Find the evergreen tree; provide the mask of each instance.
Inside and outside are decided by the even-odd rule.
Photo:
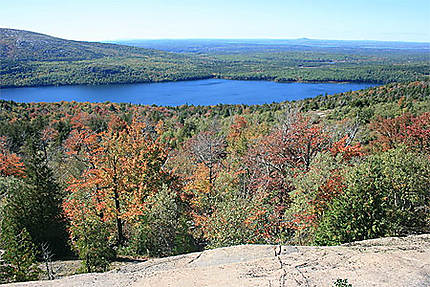
[[[52,171],[48,164],[48,152],[46,147],[37,135],[29,138],[23,148],[24,159],[26,170],[26,176],[24,180],[27,185],[25,192],[13,195],[16,200],[15,220],[28,230],[31,238],[38,248],[44,243],[48,243],[52,248],[55,255],[59,256],[67,254],[69,250],[67,243],[67,233],[65,223],[62,214],[62,191],[56,182]],[[21,208],[28,205],[26,209]]]
[[[17,210],[16,193],[25,192],[27,186],[20,180],[12,178],[0,178],[0,188],[2,195],[7,188],[9,192],[0,204],[2,205],[0,248],[4,249],[4,253],[1,257],[0,270],[0,283],[16,282],[32,280],[38,279],[40,271],[36,264],[36,249],[26,228],[20,222],[16,220]],[[23,213],[27,210],[25,205],[23,205]],[[15,193],[9,191],[16,191]]]

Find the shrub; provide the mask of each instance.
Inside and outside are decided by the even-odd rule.
[[[34,280],[37,280],[41,271],[37,266],[36,257],[36,250],[34,245],[32,242],[29,234],[25,228],[19,231],[16,227],[7,220],[2,221],[1,247],[5,249],[5,253],[1,256],[0,267],[0,283],[18,282]]]
[[[216,205],[216,210],[209,219],[205,227],[205,236],[208,241],[209,248],[213,248],[252,243],[261,243],[265,242],[263,236],[264,232],[263,230],[264,223],[261,216],[256,215],[258,202],[253,198],[251,199],[242,197],[236,194],[229,194],[220,202]]]
[[[0,203],[1,210],[0,211],[0,248],[4,249],[4,253],[1,257],[0,272],[0,283],[14,282],[34,280],[38,278],[40,271],[37,267],[36,262],[36,257],[37,253],[36,248],[26,227],[28,223],[28,210],[32,202],[23,200],[30,189],[29,185],[23,182],[23,180],[12,177],[5,178],[0,176],[0,195],[3,197]]]
[[[183,204],[177,194],[164,185],[161,190],[149,199],[146,211],[140,216],[134,226],[129,245],[129,249],[132,254],[140,255],[159,256],[168,256],[188,252],[194,250],[194,245],[190,235],[188,234],[187,221],[183,213]]]
[[[347,279],[338,279],[334,282],[333,287],[352,287],[352,284],[349,283]]]
[[[385,236],[399,236],[430,231],[428,219],[429,215],[430,195],[428,191],[430,184],[430,163],[428,158],[408,151],[403,147],[371,156],[363,162],[355,166],[347,175],[345,192],[333,200],[323,217],[316,233],[315,244],[330,245]]]
[[[114,245],[116,238],[116,234],[111,232],[112,228],[112,223],[107,223],[102,220],[101,216],[94,207],[94,206],[87,202],[88,190],[81,190],[81,192],[70,194],[63,204],[64,209],[66,213],[70,212],[73,206],[77,205],[80,207],[73,210],[73,216],[69,222],[69,230],[72,248],[82,260],[82,267],[85,272],[101,272],[107,270],[111,262],[116,256]]]
[[[110,264],[116,258],[116,252],[113,246],[110,233],[103,223],[99,218],[95,218],[90,215],[88,215],[87,219],[80,225],[71,226],[72,243],[73,249],[78,253],[79,257],[82,261],[82,266],[85,272],[102,272],[107,270]]]
[[[294,230],[294,236],[290,239],[296,244],[309,244],[313,241],[315,229],[331,200],[341,192],[343,185],[343,179],[340,175],[344,173],[345,166],[342,166],[339,159],[335,158],[328,153],[320,153],[315,159],[307,173],[302,173],[292,179],[295,187],[294,191],[290,192],[291,204],[284,214],[284,218],[285,222],[290,229]]]

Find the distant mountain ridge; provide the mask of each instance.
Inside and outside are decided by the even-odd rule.
[[[172,52],[199,53],[215,53],[247,51],[258,52],[266,50],[295,51],[327,49],[335,51],[363,51],[370,50],[377,51],[392,50],[426,51],[430,52],[430,43],[421,42],[397,42],[381,41],[359,40],[324,40],[303,38],[297,39],[157,39],[153,40],[143,39],[128,39],[112,41],[108,41],[105,43],[114,43],[138,47],[149,48]]]
[[[106,57],[117,57],[150,56],[160,52],[149,49],[133,47],[116,44],[68,40],[34,32],[5,28],[0,28],[0,59],[7,60],[81,60],[96,59]]]

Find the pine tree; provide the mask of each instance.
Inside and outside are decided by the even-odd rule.
[[[18,282],[34,280],[38,279],[41,270],[37,267],[36,256],[36,249],[31,240],[30,235],[25,228],[20,229],[6,217],[1,221],[1,246],[5,251],[1,257],[0,266],[0,283]],[[4,209],[7,210],[8,206]]]
[[[67,234],[65,224],[62,215],[62,192],[54,177],[54,175],[49,165],[47,148],[37,135],[29,138],[23,148],[24,160],[26,171],[26,175],[24,180],[28,187],[24,193],[14,195],[17,197],[16,206],[19,210],[28,205],[28,210],[25,212],[18,211],[20,218],[15,218],[21,221],[24,225],[38,249],[44,243],[48,243],[52,248],[55,255],[63,255],[67,253],[69,249],[67,243]]]

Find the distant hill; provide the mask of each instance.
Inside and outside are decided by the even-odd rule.
[[[151,49],[147,49],[113,44],[67,40],[29,31],[10,29],[4,28],[0,28],[0,59],[15,60],[83,60],[96,59],[106,57],[117,57],[150,56],[161,52]]]
[[[185,80],[208,78],[212,76],[208,69],[214,61],[193,56],[137,47],[114,44],[68,40],[28,31],[0,28],[0,87],[44,86],[48,85],[93,85],[117,83],[140,83]]]
[[[393,52],[410,51],[430,53],[430,43],[374,41],[357,41],[335,40],[322,40],[303,38],[298,39],[161,39],[157,40],[139,39],[111,41],[107,43],[115,43],[137,47],[150,48],[171,52],[188,53],[201,53],[212,54],[235,53],[246,53],[270,51],[322,51],[356,53],[367,53],[371,52],[375,53],[388,51]]]

